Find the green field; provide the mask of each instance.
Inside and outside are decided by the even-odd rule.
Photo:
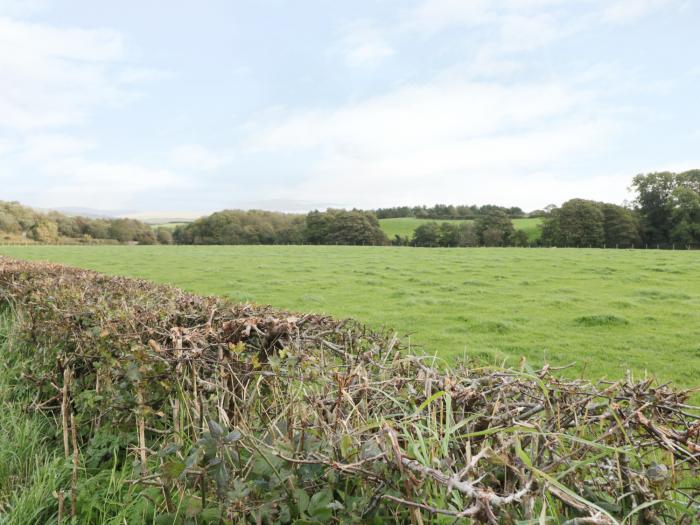
[[[233,246],[219,247],[174,246],[75,246],[0,247],[0,253],[21,258],[48,260],[89,268],[108,273],[140,277],[173,284],[197,293],[221,295],[236,301],[267,303],[288,309],[354,317],[376,327],[395,327],[414,352],[426,351],[449,359],[467,353],[495,363],[507,357],[515,366],[523,355],[529,363],[560,365],[576,362],[571,372],[589,377],[620,378],[628,367],[639,374],[647,372],[688,387],[699,384],[700,371],[700,252],[683,252],[567,249],[429,249],[374,247]]]
[[[433,221],[430,219],[402,218],[379,219],[381,227],[390,239],[393,239],[395,235],[411,238],[413,233],[417,227],[426,222]],[[518,230],[524,230],[528,235],[529,241],[535,241],[539,238],[541,231],[538,226],[541,222],[541,218],[524,218],[513,220],[514,227]],[[463,221],[453,221],[459,223],[466,222],[474,222],[469,220]],[[438,220],[435,222],[453,222],[452,221]]]

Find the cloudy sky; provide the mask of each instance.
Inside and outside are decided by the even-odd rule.
[[[700,167],[700,0],[200,0],[0,0],[0,198],[42,207],[83,207],[107,210],[172,210],[195,211],[257,207],[293,211],[325,206],[366,207],[403,204],[462,203],[517,205],[529,210],[577,196],[622,203],[632,176],[639,172]]]

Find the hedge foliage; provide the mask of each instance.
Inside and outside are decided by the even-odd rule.
[[[14,346],[24,364],[20,387],[35,393],[31,409],[55,412],[66,455],[74,460],[76,477],[89,465],[112,464],[115,456],[134,462],[133,482],[142,487],[158,523],[505,523],[611,524],[616,523],[694,523],[699,517],[697,472],[700,462],[698,410],[688,404],[689,394],[649,380],[594,384],[581,380],[565,380],[549,368],[509,370],[464,363],[451,368],[434,366],[432,359],[406,355],[394,334],[373,332],[355,322],[314,315],[296,315],[261,306],[243,305],[186,294],[177,289],[55,265],[22,262],[0,257],[0,301],[12,309],[19,332],[28,344]]]

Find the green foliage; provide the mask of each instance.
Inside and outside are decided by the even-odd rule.
[[[115,239],[123,243],[132,242],[136,242],[140,244],[156,244],[156,238],[152,228],[142,222],[132,219],[124,218],[112,220],[109,225],[109,238]]]
[[[633,180],[632,186],[638,195],[635,202],[642,224],[644,241],[651,244],[676,242],[685,243],[700,243],[700,203],[700,170],[693,170],[678,174],[669,172],[654,173],[637,175]]]
[[[25,236],[39,243],[52,243],[69,241],[82,243],[97,240],[115,240],[121,242],[137,242],[141,244],[156,244],[156,239],[150,227],[143,223],[132,219],[94,219],[68,216],[54,211],[44,214],[15,202],[8,202],[0,201],[0,233]]]
[[[425,221],[417,227],[413,234],[411,245],[422,247],[460,247],[477,246],[479,241],[473,224],[466,222],[444,222],[440,224],[433,221],[425,222]]]
[[[159,244],[168,245],[173,244],[173,235],[170,229],[163,227],[157,227],[156,232],[157,241]]]
[[[431,221],[420,225],[413,233],[412,243],[414,246],[431,247],[440,246],[440,234],[441,236],[440,225],[436,222]]]
[[[403,218],[411,218],[441,220],[470,220],[489,213],[494,210],[498,210],[502,211],[512,218],[520,218],[526,215],[524,211],[518,207],[512,207],[508,208],[494,205],[485,205],[480,207],[475,205],[454,205],[436,204],[432,207],[422,206],[402,206],[387,208],[380,208],[375,211],[378,219]]]
[[[604,221],[603,227],[604,231],[604,241],[606,246],[610,247],[619,246],[626,247],[639,245],[641,241],[639,222],[633,211],[617,205],[604,203],[600,205],[603,213]]]
[[[515,231],[511,217],[504,211],[495,207],[485,213],[476,220],[475,225],[476,233],[481,245],[488,246],[507,246],[511,245]]]
[[[184,226],[177,227],[173,234],[176,242],[182,244],[303,244],[383,245],[389,243],[388,239],[381,229],[374,213],[357,210],[336,210],[330,209],[325,212],[314,211],[305,216],[254,210],[247,211],[229,210],[215,213]]]
[[[176,242],[182,244],[269,244],[294,242],[300,239],[301,231],[301,225],[298,216],[289,214],[256,210],[245,211],[237,210],[227,210],[215,213],[186,225],[176,227],[173,236]]]
[[[542,242],[548,245],[571,247],[598,247],[603,245],[605,241],[605,220],[601,205],[595,202],[581,199],[573,199],[566,202],[559,208],[552,210],[545,219],[543,229]]]
[[[626,208],[612,204],[579,199],[573,199],[566,202],[559,208],[553,208],[545,215],[542,230],[541,243],[548,246],[579,247],[631,247],[638,246],[641,240],[638,220],[632,211]]]
[[[411,239],[416,229],[423,224],[430,221],[426,219],[408,218],[387,218],[379,220],[381,228],[386,233],[388,237],[394,239],[398,236],[401,242],[392,242],[396,245],[406,245],[411,243],[403,242],[406,238]],[[540,218],[516,218],[512,221],[516,232],[521,230],[526,233],[528,240],[528,244],[536,244],[541,234],[541,222]],[[450,220],[448,221],[442,221],[441,224],[447,223],[453,225],[475,224],[473,220]]]
[[[39,219],[32,227],[29,233],[30,237],[40,243],[55,243],[58,239],[58,227],[56,223],[45,219]]]

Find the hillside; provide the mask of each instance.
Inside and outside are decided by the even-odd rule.
[[[420,219],[408,217],[406,218],[395,218],[379,219],[380,226],[389,238],[393,239],[396,234],[402,237],[411,237],[416,228],[422,224],[433,221],[440,222],[463,223],[474,222],[472,221],[437,220],[429,219]],[[528,237],[531,242],[536,242],[542,233],[539,227],[542,221],[540,218],[517,218],[513,220],[513,224],[516,230],[523,230],[527,233]]]

